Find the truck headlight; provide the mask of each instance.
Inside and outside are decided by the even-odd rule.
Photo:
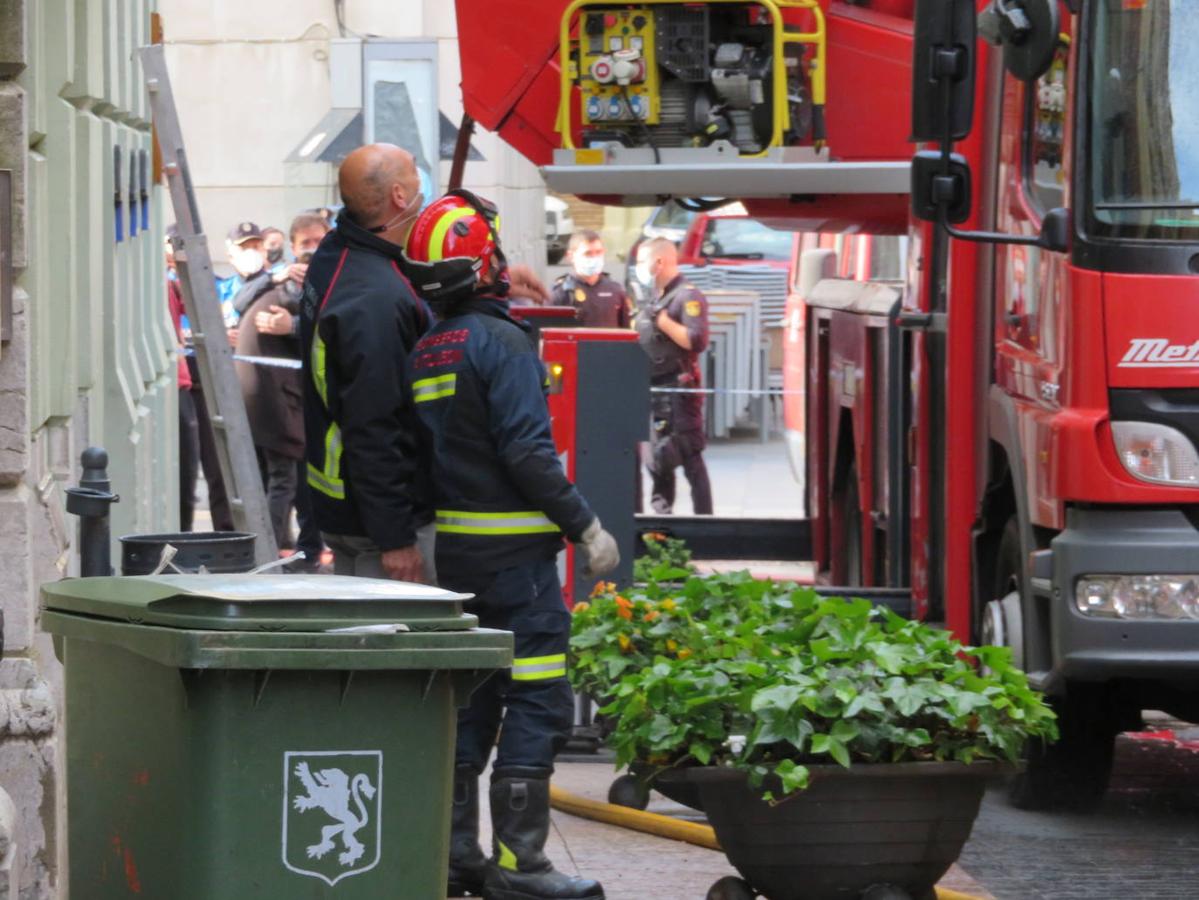
[[[1087,575],[1076,582],[1075,601],[1077,609],[1085,615],[1125,619],[1199,619],[1199,574],[1193,575]]]
[[[1145,482],[1199,487],[1199,455],[1190,439],[1175,428],[1157,423],[1129,421],[1113,421],[1111,425],[1117,451],[1122,463],[1132,476]]]

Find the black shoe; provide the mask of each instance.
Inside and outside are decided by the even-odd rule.
[[[597,881],[570,876],[556,870],[543,852],[549,830],[549,777],[508,777],[497,774],[490,788],[494,851],[494,858],[488,862],[483,893],[484,900],[604,900],[603,888]]]
[[[479,798],[478,791],[478,775],[469,769],[455,769],[453,795],[447,897],[482,896],[487,862],[478,840]]]

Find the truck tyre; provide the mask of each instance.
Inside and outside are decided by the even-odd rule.
[[[1016,808],[1028,810],[1063,809],[1087,810],[1097,805],[1106,790],[1112,763],[1115,737],[1119,730],[1119,717],[1101,685],[1077,685],[1070,688],[1066,695],[1048,699],[1058,716],[1059,740],[1050,744],[1035,740],[1029,742],[1024,751],[1025,770],[1011,778],[1008,787],[1009,800]],[[1023,643],[1023,627],[1017,595],[1025,583],[1019,524],[1013,516],[1006,523],[999,546],[995,582],[985,615],[998,616],[1002,631],[1009,639]],[[1013,647],[1015,660],[1023,661],[1023,646]],[[996,626],[985,623],[982,631],[996,634]]]

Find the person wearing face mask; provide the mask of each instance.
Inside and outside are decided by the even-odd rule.
[[[232,340],[240,314],[254,298],[242,296],[239,309],[238,299],[247,283],[263,272],[265,264],[262,230],[252,221],[243,221],[232,227],[226,236],[226,254],[235,274],[217,280],[218,296],[221,302],[226,327],[230,329]],[[268,277],[264,289],[270,287]]]
[[[572,234],[568,247],[568,255],[572,268],[571,272],[559,278],[555,283],[552,292],[552,305],[574,307],[579,324],[585,327],[630,328],[630,304],[623,288],[608,276],[604,269],[605,260],[603,243],[599,234],[591,229]]]
[[[285,254],[285,235],[281,230],[272,226],[268,226],[262,230],[263,240],[263,248],[267,266],[274,274],[286,267]]]
[[[679,271],[676,245],[667,238],[656,238],[638,247],[635,275],[647,289],[647,296],[637,312],[635,323],[641,345],[651,359],[651,386],[667,388],[702,388],[697,355],[707,347],[709,336],[707,302],[702,292],[688,283]],[[651,395],[652,419],[650,473],[653,481],[652,508],[660,515],[672,513],[675,497],[675,469],[681,466],[691,488],[694,514],[713,514],[713,503],[708,472],[702,454],[705,444],[702,394],[656,393]]]
[[[401,270],[403,242],[423,203],[412,155],[391,144],[372,144],[356,149],[345,158],[339,170],[339,189],[344,205],[335,227],[324,237],[308,264],[300,306],[300,330],[306,449],[306,477],[317,522],[326,544],[333,550],[335,573],[432,583],[432,511],[417,466],[417,421],[403,372],[409,354],[431,319]]]

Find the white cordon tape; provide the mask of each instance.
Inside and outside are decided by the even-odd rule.
[[[698,394],[709,395],[720,394],[762,396],[800,395],[805,395],[806,391],[796,390],[772,389],[742,389],[688,388],[651,387],[651,393],[682,394]]]
[[[651,393],[672,394],[692,394],[711,395],[720,394],[754,396],[804,395],[806,391],[798,390],[770,389],[734,389],[650,387]],[[262,366],[298,370],[302,368],[301,361],[287,358],[254,356],[246,356],[234,354],[232,358],[236,361]],[[194,351],[185,351],[185,355],[194,355]]]

